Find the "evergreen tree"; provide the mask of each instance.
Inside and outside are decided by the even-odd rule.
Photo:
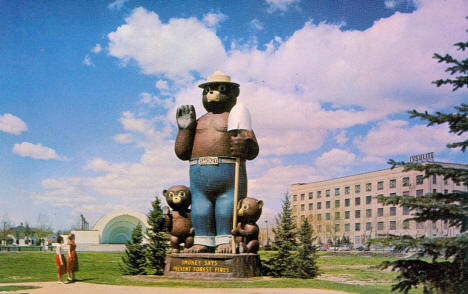
[[[126,242],[126,248],[124,256],[122,256],[122,261],[119,265],[121,272],[126,275],[140,275],[145,274],[146,258],[145,245],[142,244],[143,239],[142,230],[142,226],[139,222],[132,232],[131,240]]]
[[[312,244],[316,239],[313,235],[313,230],[310,224],[306,218],[301,225],[298,235],[300,243],[297,248],[297,252],[294,257],[295,276],[299,278],[307,279],[308,278],[314,278],[317,274],[318,269],[316,263],[316,246]]]
[[[273,230],[275,237],[272,245],[273,249],[277,251],[269,261],[268,265],[270,268],[270,274],[275,277],[294,277],[295,275],[293,266],[294,260],[293,256],[291,252],[296,249],[296,234],[295,230],[296,228],[293,220],[290,202],[288,194],[285,194],[285,199],[283,200],[282,211],[276,218],[276,226]]]
[[[149,228],[147,229],[148,245],[148,258],[149,264],[154,271],[156,275],[162,275],[164,272],[166,253],[169,247],[168,240],[169,242],[163,211],[161,207],[161,202],[159,198],[155,196],[155,199],[152,203],[152,209],[147,216]]]
[[[397,284],[393,285],[392,289],[407,293],[410,289],[422,285],[425,293],[468,293],[468,192],[454,191],[446,194],[438,193],[430,193],[421,197],[401,196],[389,196],[378,197],[379,201],[386,205],[397,205],[408,207],[414,216],[410,219],[419,223],[442,221],[459,230],[460,234],[454,237],[432,237],[390,236],[382,240],[374,240],[371,242],[386,245],[395,246],[395,250],[402,251],[413,249],[417,251],[417,259],[402,259],[384,262],[382,268],[390,267],[399,272]],[[450,114],[437,112],[434,114],[422,113],[415,110],[410,111],[411,117],[418,117],[429,122],[428,125],[448,123],[451,132],[460,136],[468,130],[468,105],[462,104],[455,108],[457,112]],[[468,186],[468,169],[448,167],[444,167],[439,164],[433,163],[422,164],[414,163],[396,162],[390,159],[389,163],[394,166],[403,166],[405,171],[414,170],[423,171],[426,177],[442,175],[445,180],[450,180],[457,184]],[[436,53],[433,58],[452,65],[446,69],[451,75],[462,74],[454,79],[443,79],[432,82],[439,86],[449,84],[454,92],[468,85],[468,58],[460,61],[449,55],[442,56]],[[448,144],[447,148],[459,148],[464,152],[468,143],[468,140]],[[464,51],[468,46],[468,41],[455,44],[459,50]],[[430,260],[420,259],[429,255]]]

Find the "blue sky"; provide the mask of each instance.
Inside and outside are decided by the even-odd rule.
[[[199,117],[204,113],[198,84],[219,68],[242,86],[239,100],[249,108],[261,151],[259,157],[248,165],[249,195],[266,201],[265,215],[272,216],[280,208],[282,196],[291,183],[312,181],[386,168],[388,158],[407,160],[409,155],[434,151],[436,160],[467,163],[463,153],[446,150],[445,143],[460,139],[448,134],[446,126],[426,128],[422,121],[408,119],[407,110],[451,111],[452,107],[467,99],[466,90],[455,92],[431,85],[431,81],[444,76],[444,67],[431,58],[434,52],[458,54],[452,44],[466,39],[468,2],[462,1],[409,0],[363,1],[336,0],[332,1],[278,0],[238,1],[0,1],[0,186],[0,216],[16,224],[23,222],[36,223],[39,215],[46,216],[55,229],[63,229],[77,223],[79,214],[84,214],[91,224],[106,213],[127,207],[147,214],[152,198],[171,185],[188,183],[188,165],[175,157],[172,147],[176,132],[175,109],[180,104],[194,104]]]

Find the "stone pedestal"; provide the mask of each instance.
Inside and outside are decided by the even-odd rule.
[[[243,278],[260,276],[260,257],[256,254],[215,254],[211,253],[185,254],[169,254],[166,259],[165,276],[169,277],[180,278]]]

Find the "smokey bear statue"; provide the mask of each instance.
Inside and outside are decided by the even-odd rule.
[[[253,130],[241,130],[238,136],[232,136],[227,131],[227,124],[230,111],[236,103],[239,92],[239,85],[232,82],[229,76],[217,71],[204,83],[198,86],[203,89],[202,96],[203,105],[207,112],[197,120],[193,105],[184,105],[177,108],[176,117],[178,132],[175,144],[175,152],[179,159],[189,161],[190,167],[190,189],[192,193],[192,221],[195,231],[194,246],[184,252],[195,253],[210,252],[231,253],[232,228],[234,201],[234,178],[236,157],[241,158],[239,178],[239,199],[245,198],[247,191],[247,176],[245,164],[245,160],[252,160],[258,155],[259,149]]]
[[[170,246],[172,250],[172,253],[180,253],[180,244],[184,242],[184,248],[190,248],[193,244],[193,238],[194,232],[191,220],[191,215],[189,207],[191,203],[191,193],[188,187],[181,185],[173,186],[168,189],[163,191],[163,194],[168,204],[172,211],[165,213],[165,221],[166,227],[170,235]]]
[[[256,222],[259,218],[261,214],[263,205],[263,201],[252,198],[247,197],[239,201],[238,210],[238,223],[235,229],[232,230],[232,234],[235,238],[239,253],[257,253],[259,249],[259,243],[258,239],[259,235],[259,229]]]

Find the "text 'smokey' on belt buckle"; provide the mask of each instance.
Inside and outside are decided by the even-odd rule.
[[[219,163],[219,161],[218,157],[200,157],[198,160],[199,165],[218,165]]]

